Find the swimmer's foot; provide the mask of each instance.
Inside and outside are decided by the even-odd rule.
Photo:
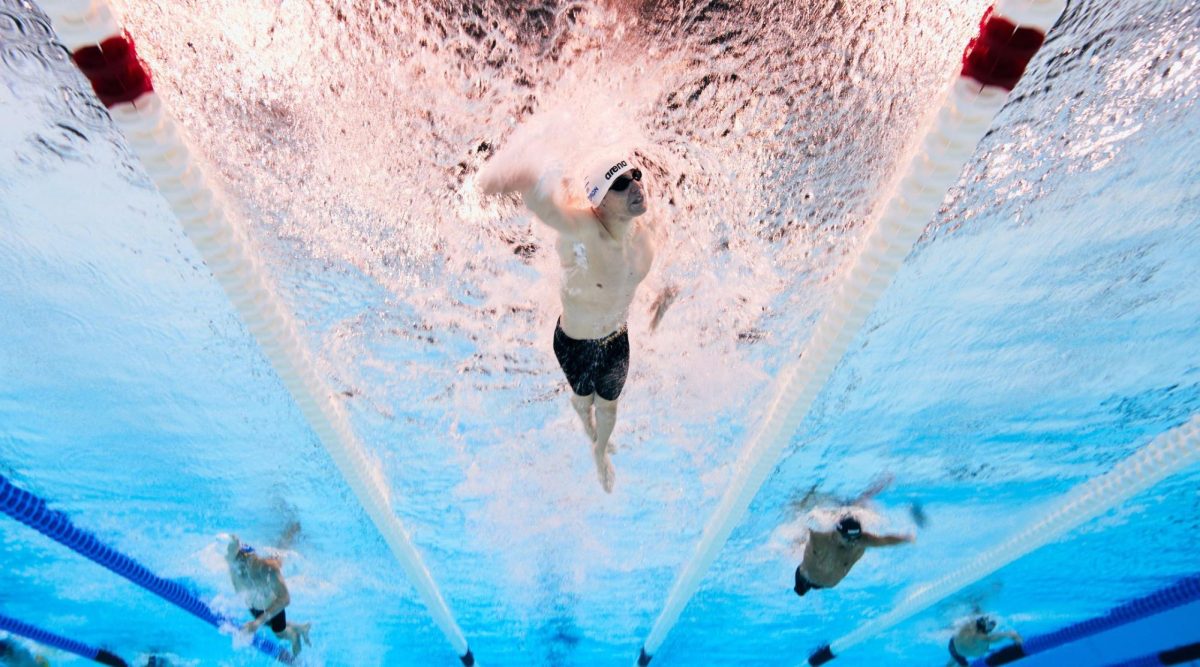
[[[606,493],[612,493],[615,481],[615,470],[610,457],[612,449],[611,445],[601,446],[593,444],[593,454],[597,469],[597,473],[601,484]]]
[[[309,634],[310,624],[289,624],[288,631],[293,656],[298,656],[302,649],[302,644],[311,646],[308,635]]]

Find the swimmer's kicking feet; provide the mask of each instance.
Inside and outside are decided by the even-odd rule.
[[[639,220],[648,209],[641,171],[631,159],[614,158],[596,164],[583,183],[587,207],[566,201],[562,177],[551,172],[538,178],[528,171],[502,174],[496,170],[481,177],[480,186],[485,194],[520,192],[527,207],[544,223],[558,232],[557,250],[565,278],[560,294],[563,312],[554,329],[553,350],[573,393],[571,403],[589,437],[600,483],[606,492],[612,493],[616,474],[611,462],[610,438],[615,425],[618,401],[627,377],[630,347],[626,327],[627,312],[638,288],[652,267],[656,248],[653,223]],[[658,304],[655,326],[673,296]]]

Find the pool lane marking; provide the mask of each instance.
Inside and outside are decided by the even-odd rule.
[[[664,605],[641,648],[636,664],[643,667],[651,662],[697,589],[706,573],[791,440],[816,397],[943,200],[948,189],[956,183],[963,168],[1040,45],[1065,8],[1067,0],[1001,0],[984,14],[979,33],[965,49],[960,76],[953,82],[931,128],[882,209],[861,252],[830,307],[823,314],[799,361],[784,368],[773,383],[772,397],[745,449],[749,454],[734,475],[689,558],[674,581]]]
[[[41,4],[75,60],[142,163],[273,367],[422,599],[431,616],[465,666],[476,664],[466,639],[422,559],[391,506],[390,492],[380,477],[379,465],[373,462],[352,428],[344,407],[317,372],[310,352],[299,336],[295,320],[275,294],[247,239],[229,222],[171,116],[154,90],[148,68],[138,59],[134,44],[105,0],[42,0]]]

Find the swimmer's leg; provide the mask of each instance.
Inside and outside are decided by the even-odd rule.
[[[596,435],[594,442],[596,447],[611,451],[610,438],[615,426],[617,412],[618,400],[608,400],[596,394],[595,401]]]
[[[596,419],[594,414],[593,407],[595,394],[590,394],[587,396],[580,396],[572,392],[571,401],[572,406],[579,416],[589,440],[594,443],[597,435]]]
[[[293,656],[298,656],[302,649],[302,640],[304,645],[311,645],[308,635],[309,635],[310,624],[295,624],[289,623],[283,631],[275,633],[277,638],[281,640],[290,642],[291,646],[291,652]]]
[[[615,480],[615,471],[612,465],[610,457],[612,450],[610,439],[615,424],[618,400],[607,400],[597,395],[595,399],[596,434],[593,444],[593,453],[597,466],[598,474],[605,491],[611,493]]]

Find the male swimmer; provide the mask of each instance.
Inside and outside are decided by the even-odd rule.
[[[874,535],[863,530],[859,510],[891,484],[893,478],[889,475],[882,475],[868,489],[852,500],[841,502],[840,518],[834,530],[820,531],[809,529],[802,561],[796,568],[794,592],[801,597],[811,590],[831,588],[837,585],[863,556],[867,548],[886,547],[915,541],[915,535]],[[806,509],[826,494],[819,494],[814,486],[796,505],[796,509]]]
[[[969,659],[983,656],[987,654],[992,643],[1008,637],[1018,644],[1023,641],[1021,636],[1015,631],[995,632],[996,621],[988,616],[979,616],[978,618],[963,624],[949,642],[948,649],[951,657],[947,663],[947,667],[963,666],[969,665]]]
[[[530,170],[485,174],[479,183],[484,194],[521,193],[524,204],[543,222],[558,233],[557,250],[565,278],[560,292],[562,308],[553,336],[553,350],[573,392],[571,401],[591,442],[597,472],[603,489],[611,494],[615,479],[610,442],[618,409],[618,401],[627,377],[630,350],[626,323],[628,311],[637,290],[652,266],[656,249],[653,223],[639,219],[648,211],[642,172],[633,159],[616,157],[598,162],[586,175],[583,194],[589,206],[573,205],[564,192],[565,179],[551,171],[538,178]],[[654,303],[653,325],[657,325],[675,293],[669,289]]]
[[[293,657],[301,652],[301,642],[309,644],[309,624],[294,624],[287,621],[285,609],[290,602],[290,595],[281,572],[281,562],[276,558],[264,558],[259,556],[251,546],[244,544],[235,536],[230,536],[225,557],[235,591],[244,598],[254,619],[243,625],[242,631],[253,635],[263,624],[268,624],[278,639],[290,642]]]

